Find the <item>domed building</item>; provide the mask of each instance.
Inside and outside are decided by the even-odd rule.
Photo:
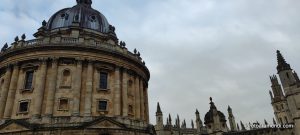
[[[7,44],[1,49],[0,60],[0,134],[8,134],[12,135],[19,134],[47,134],[110,135],[145,135],[155,133],[153,126],[149,124],[148,95],[148,82],[150,78],[150,73],[139,53],[135,50],[131,52],[127,50],[125,41],[119,42],[115,32],[115,27],[109,24],[106,18],[98,11],[92,8],[92,0],[77,0],[77,5],[70,8],[66,8],[56,12],[48,21],[43,21],[42,25],[34,35],[35,39],[31,40],[26,40],[26,36],[16,37],[14,42],[10,46]]]

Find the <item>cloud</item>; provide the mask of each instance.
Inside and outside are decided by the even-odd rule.
[[[236,119],[246,122],[262,121],[266,118],[269,122],[274,117],[269,95],[270,83],[267,76],[276,73],[276,59],[275,50],[280,49],[287,60],[296,71],[300,69],[299,58],[300,28],[299,1],[295,0],[262,0],[233,0],[229,1],[207,0],[191,0],[187,1],[173,0],[155,0],[147,1],[133,0],[129,1],[119,0],[96,0],[92,6],[103,13],[108,19],[110,23],[116,26],[118,37],[126,42],[130,50],[137,48],[142,54],[151,73],[151,79],[149,83],[150,122],[155,123],[156,102],[160,102],[165,116],[170,113],[174,116],[178,114],[188,120],[195,118],[194,113],[196,108],[199,109],[202,119],[209,108],[209,96],[213,97],[217,107],[227,115],[227,105],[232,106]],[[33,34],[41,24],[42,20],[47,19],[59,9],[72,6],[75,2],[71,0],[62,1],[52,0],[41,1],[37,0],[28,0],[21,4],[16,0],[4,0],[0,7],[0,30],[0,43],[11,42],[14,37],[23,33]]]

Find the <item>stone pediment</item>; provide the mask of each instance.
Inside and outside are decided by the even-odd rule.
[[[100,119],[92,122],[87,125],[86,128],[101,129],[122,129],[126,128],[124,124],[123,126],[123,124],[116,121],[112,119],[111,119],[103,118],[105,119]]]
[[[26,131],[31,130],[23,126],[16,123],[8,123],[10,124],[6,124],[0,127],[0,133],[6,133],[13,132]]]

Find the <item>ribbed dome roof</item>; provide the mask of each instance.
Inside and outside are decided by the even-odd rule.
[[[226,119],[224,114],[220,111],[218,111],[213,101],[212,100],[211,96],[210,98],[210,102],[211,100],[210,105],[210,110],[205,114],[204,123],[206,124],[215,122],[214,121],[214,111],[217,111],[217,115],[219,116],[221,122],[226,122]]]
[[[78,24],[75,26],[82,28],[90,29],[103,33],[107,33],[111,30],[114,31],[112,27],[108,22],[104,15],[99,12],[100,11],[95,10],[91,7],[92,1],[90,0],[77,0],[77,5],[74,6],[70,8],[66,8],[59,11],[54,14],[49,20],[46,27],[49,30],[51,30],[59,28],[67,28],[73,26],[75,25],[73,24]]]

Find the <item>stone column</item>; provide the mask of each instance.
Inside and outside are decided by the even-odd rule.
[[[47,117],[52,117],[53,113],[53,110],[55,99],[56,85],[57,81],[58,65],[58,58],[52,58],[52,65],[50,73],[48,76],[49,77],[48,80],[49,80],[48,91],[47,97],[46,108],[45,113]]]
[[[121,81],[120,76],[120,67],[116,67],[115,69],[114,76],[114,82],[115,80],[114,85],[114,113],[116,116],[120,116],[121,114],[121,94],[120,79]]]
[[[72,115],[75,116],[79,116],[80,114],[80,98],[81,86],[82,70],[82,60],[78,59],[77,62],[77,66],[76,71],[74,75],[74,94],[73,92],[74,96],[73,109]]]
[[[148,98],[148,89],[146,85],[145,87],[144,95],[145,99],[144,98],[145,106],[145,119],[148,124],[149,122],[149,111]]]
[[[141,102],[140,106],[141,104],[141,119],[144,120],[145,120],[145,115],[144,117],[145,112],[144,107],[145,109],[144,98],[144,92],[143,88],[144,90],[143,85],[143,79],[140,79],[140,90]]]
[[[3,116],[6,104],[8,94],[10,81],[11,79],[11,74],[12,74],[10,66],[7,66],[7,67],[4,80],[3,88],[1,92],[0,105],[0,119],[4,117]]]
[[[140,115],[141,111],[141,108],[140,103],[141,105],[140,100],[140,93],[139,86],[140,88],[139,81],[140,81],[138,76],[136,77],[135,78],[135,108],[136,106],[135,111],[136,111],[135,113],[135,117],[136,119],[140,119],[141,117],[141,113]]]
[[[19,68],[18,64],[14,64],[13,71],[11,78],[10,84],[9,87],[8,95],[5,108],[4,113],[4,117],[2,118],[6,119],[10,119],[11,117],[13,107],[15,98],[15,94],[16,92],[18,79],[19,73]]]
[[[127,70],[125,69],[123,69],[122,76],[122,116],[128,116],[128,88],[127,90],[128,86],[128,79]]]
[[[40,59],[41,63],[37,77],[35,80],[39,80],[35,83],[35,87],[36,86],[34,91],[36,92],[34,103],[33,113],[33,117],[38,118],[41,116],[43,101],[44,94],[45,88],[46,77],[47,71],[47,58],[42,58]]]
[[[84,112],[84,116],[86,117],[91,116],[91,111],[92,97],[93,81],[93,66],[92,61],[88,61],[87,75],[86,78],[87,76],[86,81],[86,86],[85,84],[86,88],[85,101]]]

